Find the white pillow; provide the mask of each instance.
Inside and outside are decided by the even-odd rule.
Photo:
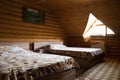
[[[50,44],[50,48],[53,49],[61,48],[59,49],[63,48],[66,48],[66,46],[62,44]]]
[[[22,48],[20,47],[13,45],[15,46],[0,46],[0,52],[4,52],[13,53],[22,51],[26,51]]]

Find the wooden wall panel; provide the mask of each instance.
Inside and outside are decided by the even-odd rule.
[[[62,29],[61,25],[58,24],[56,18],[52,13],[52,12],[46,9],[42,8],[42,5],[41,7],[37,7],[37,6],[29,4],[26,2],[19,0],[10,1],[12,0],[0,0],[0,41],[33,41],[31,42],[38,41],[50,41],[48,40],[53,41],[57,41],[62,40],[62,42],[65,38],[64,30]],[[41,10],[45,12],[45,24],[43,25],[32,23],[24,22],[23,17],[23,7],[27,7],[32,8],[37,10]]]
[[[83,38],[79,36],[75,37],[68,37],[68,46],[79,47],[91,47],[92,44],[96,44],[97,41],[97,43],[100,42],[104,42],[105,46],[104,44],[106,51],[106,55],[110,55],[111,57],[111,55],[115,56],[117,56],[115,55],[120,56],[120,37],[95,37],[97,38],[94,37],[93,36],[89,42],[85,42]]]
[[[119,55],[120,57],[120,37],[105,37],[101,38],[93,38],[90,40],[95,42],[96,41],[101,41],[105,42],[106,45],[108,49],[107,48],[108,52],[108,55]]]
[[[68,37],[68,46],[75,47],[90,47],[90,44],[85,42],[82,36],[70,36],[72,37]]]

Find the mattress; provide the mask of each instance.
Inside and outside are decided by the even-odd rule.
[[[53,73],[62,71],[70,69],[74,67],[74,64],[75,62],[73,58],[66,56],[62,56],[50,54],[43,54],[35,53],[31,51],[28,51],[16,46],[0,46],[0,80],[22,80],[20,79],[25,80],[35,80],[42,76],[43,76]]]
[[[66,55],[79,58],[85,59],[90,61],[96,58],[96,56],[100,56],[104,54],[103,53],[102,49],[98,48],[87,48],[73,47],[67,47],[63,45],[64,46],[60,45],[56,44],[58,45],[53,44],[55,45],[50,45],[46,46],[45,50],[46,50],[51,53],[58,54]]]

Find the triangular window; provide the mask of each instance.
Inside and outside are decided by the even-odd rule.
[[[89,38],[91,36],[105,36],[114,35],[115,33],[109,28],[105,26],[107,25],[105,25],[93,15],[90,13],[87,25],[83,34],[84,39],[85,38]]]

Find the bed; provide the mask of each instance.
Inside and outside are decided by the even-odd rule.
[[[43,54],[37,53],[27,50],[24,49],[15,45],[3,46],[4,44],[1,46],[0,44],[0,80],[56,80],[57,77],[57,80],[74,80],[75,76],[75,72],[74,65],[75,62],[73,58],[66,56],[62,56],[51,54]]]
[[[44,47],[45,51],[51,53],[52,54],[65,55],[73,57],[79,64],[81,68],[87,68],[85,69],[89,68],[94,65],[98,63],[99,62],[103,61],[104,54],[103,53],[102,49],[98,48],[87,48],[73,47],[68,47],[62,44],[49,44]]]

